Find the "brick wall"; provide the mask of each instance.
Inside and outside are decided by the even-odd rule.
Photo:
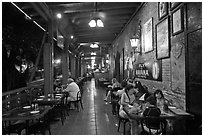
[[[187,46],[185,33],[187,29],[186,30],[185,18],[183,18],[184,22],[184,31],[174,36],[172,35],[171,30],[172,25],[171,24],[171,14],[173,10],[170,9],[170,3],[168,3],[168,15],[170,19],[169,21],[170,43],[170,57],[168,58],[162,59],[162,81],[155,81],[143,79],[139,79],[143,84],[147,86],[150,92],[153,93],[156,89],[160,89],[164,91],[166,97],[177,106],[185,110],[186,108],[186,78],[185,74],[186,74],[185,64],[186,64],[185,58],[186,44]],[[118,50],[120,54],[124,47],[124,61],[129,57],[132,50],[129,39],[134,32],[138,30],[139,21],[141,21],[141,26],[151,18],[153,18],[153,51],[145,53],[135,53],[135,62],[133,63],[138,63],[150,60],[157,60],[156,55],[156,26],[160,21],[158,18],[158,2],[151,2],[149,3],[145,3],[128,25],[124,31],[121,34],[115,41],[112,46],[111,53],[110,52],[111,60],[111,67],[110,76],[114,71],[114,57]],[[182,6],[185,8],[186,5],[194,4],[192,3],[182,3],[177,7]],[[186,15],[185,10],[184,11],[184,15]]]

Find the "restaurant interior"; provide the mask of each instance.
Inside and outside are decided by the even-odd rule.
[[[2,2],[2,60],[2,108],[2,135],[99,135],[202,135],[202,2],[100,2]],[[77,87],[71,88],[70,84]]]

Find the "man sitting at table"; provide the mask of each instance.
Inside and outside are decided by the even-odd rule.
[[[74,81],[72,78],[68,78],[67,81],[67,87],[62,91],[70,93],[69,94],[69,95],[67,99],[67,103],[71,102],[69,101],[73,101],[77,100],[77,95],[78,91],[80,91],[79,87]]]

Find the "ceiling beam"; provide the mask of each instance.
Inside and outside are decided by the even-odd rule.
[[[73,13],[88,12],[92,12],[96,10],[96,7],[95,7],[93,2],[82,2],[84,3],[67,4],[57,4],[53,6],[49,6],[54,10],[56,10],[60,9],[62,11],[60,12],[67,13]],[[97,9],[98,11],[109,10],[117,9],[128,8],[135,8],[139,6],[140,5],[140,1],[139,3],[135,2],[121,2],[123,3],[119,2],[102,2],[100,3],[101,2],[97,3]]]

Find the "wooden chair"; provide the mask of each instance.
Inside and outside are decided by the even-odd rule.
[[[18,122],[10,124],[12,123],[9,121],[7,126],[7,122],[3,122],[2,125],[3,123],[2,128],[2,134],[4,135],[8,134],[6,135],[15,134],[21,135],[21,133],[25,128],[26,130],[26,123],[24,122]]]
[[[82,92],[80,91],[78,91],[77,96],[77,100],[73,101],[69,101],[68,104],[68,108],[70,111],[71,104],[75,104],[74,105],[77,109],[79,112],[79,102],[80,104],[82,109],[83,109],[82,96]]]
[[[49,115],[48,117],[49,113],[48,113],[41,119],[40,119],[36,122],[28,127],[28,134],[32,134],[36,135],[34,134],[39,134],[39,133],[43,135],[45,135],[45,133],[48,129],[48,131],[51,136],[50,122]]]
[[[118,127],[118,131],[119,133],[120,125],[122,122],[123,124],[123,133],[125,136],[126,127],[126,123],[130,122],[129,121],[129,119],[128,118],[124,118],[119,115],[118,116],[119,120]]]
[[[148,116],[146,120],[145,118],[142,123],[148,128],[150,136],[152,134],[152,130],[156,130],[156,133],[155,134],[157,135],[161,133],[162,131],[162,121],[165,119],[158,117],[149,116],[149,118]]]

